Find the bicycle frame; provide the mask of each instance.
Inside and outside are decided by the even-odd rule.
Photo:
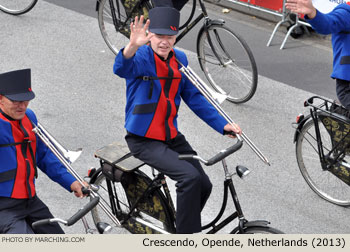
[[[196,17],[194,21],[191,22],[192,18],[193,18],[196,6],[196,0],[193,0],[193,4],[192,9],[190,16],[183,26],[179,28],[181,29],[186,28],[177,36],[175,44],[181,40],[187,33],[203,19],[205,19],[204,23],[201,29],[205,31],[207,33],[208,39],[209,44],[212,49],[215,56],[219,61],[221,65],[225,65],[221,58],[217,52],[214,45],[213,46],[212,40],[210,35],[207,31],[209,26],[213,24],[217,24],[222,25],[224,24],[224,20],[211,20],[208,15],[207,12],[206,8],[203,2],[203,0],[199,0],[199,4],[201,8],[202,12]],[[214,31],[215,35],[216,38],[220,45],[220,46],[228,58],[231,58],[227,52],[226,51],[216,31]],[[200,30],[199,35],[201,32]]]
[[[212,234],[216,233],[221,230],[230,223],[237,218],[239,218],[239,225],[234,227],[233,230],[237,230],[241,233],[244,233],[244,228],[250,223],[245,218],[240,204],[238,198],[233,182],[232,177],[234,174],[229,173],[225,159],[223,159],[222,163],[225,174],[224,187],[224,193],[222,202],[221,207],[216,217],[209,223],[203,226],[202,225],[202,230],[209,230],[205,233]],[[134,202],[130,208],[129,213],[125,216],[124,221],[126,221],[131,217],[136,209],[137,211],[138,203],[151,192],[155,189],[162,188],[165,197],[168,203],[170,212],[171,212],[174,222],[176,218],[176,213],[172,198],[170,194],[169,190],[164,174],[160,173],[156,174],[153,171],[153,179],[151,179],[151,182],[147,188],[138,199]],[[118,206],[116,206],[116,199],[117,195],[113,189],[112,182],[107,179],[107,183],[109,198],[113,214],[115,214],[118,210]],[[223,215],[227,207],[229,192],[236,209],[234,212],[220,222],[219,222]],[[266,221],[256,221],[252,223],[256,226],[265,226],[269,223]],[[154,228],[150,223],[142,223],[148,226]],[[104,161],[100,161],[102,166],[103,162]]]
[[[187,33],[203,19],[209,20],[205,5],[204,6],[203,0],[199,0],[199,4],[201,8],[202,12],[192,21],[195,12],[196,4],[196,0],[193,0],[193,4],[192,8],[191,13],[188,19],[183,26],[178,29],[183,30],[179,35],[178,34],[176,40],[175,44],[181,40]]]
[[[239,218],[239,227],[241,232],[243,229],[244,224],[246,221],[244,218],[243,212],[240,205],[237,195],[236,191],[233,184],[232,175],[229,174],[226,161],[223,158],[222,163],[225,172],[224,189],[224,194],[222,203],[221,208],[219,212],[215,218],[209,223],[201,228],[204,230],[208,229],[212,227],[207,233],[208,234],[213,234],[217,232],[233,221],[234,219]],[[228,191],[230,191],[231,196],[236,209],[236,211],[226,218],[219,223],[218,223],[224,213],[225,210],[227,205],[228,197]]]

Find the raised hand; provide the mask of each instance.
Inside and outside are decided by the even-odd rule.
[[[287,0],[286,3],[285,7],[295,13],[305,14],[308,15],[309,18],[314,18],[316,15],[316,10],[312,3],[312,0]]]
[[[140,21],[136,15],[135,20],[135,21],[130,24],[130,28],[131,32],[130,36],[130,40],[128,44],[125,48],[123,52],[124,57],[127,58],[131,58],[136,52],[139,47],[148,43],[153,35],[155,34],[149,32],[147,35],[147,31],[150,23],[150,19],[146,21],[145,25],[143,25],[144,19],[143,15],[142,17],[141,15],[140,19]]]
[[[147,43],[153,35],[152,33],[148,33],[148,35],[146,32],[148,29],[150,22],[150,20],[147,20],[144,26],[143,24],[144,18],[145,17],[141,16],[139,21],[137,15],[135,18],[135,21],[130,24],[130,28],[131,32],[130,37],[130,43],[134,45],[139,47]]]

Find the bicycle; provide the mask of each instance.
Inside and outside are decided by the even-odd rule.
[[[227,100],[234,103],[243,103],[251,99],[256,92],[258,76],[256,63],[252,53],[245,40],[226,25],[224,20],[213,20],[209,18],[206,8],[202,0],[198,0],[201,8],[201,13],[193,20],[196,8],[196,0],[193,0],[191,12],[187,20],[178,29],[183,31],[177,36],[175,44],[179,41],[196,25],[204,18],[203,24],[197,36],[197,54],[200,66],[211,86],[218,92],[227,95]],[[130,33],[130,24],[136,15],[143,15],[147,18],[149,9],[153,6],[151,0],[97,0],[96,9],[98,13],[98,20],[99,26],[103,39],[115,55],[119,50],[118,45],[126,46]]]
[[[311,189],[320,197],[334,204],[342,206],[350,206],[350,160],[349,156],[350,152],[350,122],[348,110],[334,102],[318,96],[314,96],[305,101],[304,106],[310,108],[310,113],[307,115],[302,114],[297,117],[296,128],[294,139],[296,146],[296,156],[298,165],[302,175]]]
[[[0,10],[8,14],[15,15],[21,15],[28,12],[35,6],[38,1],[39,0],[0,0]]]
[[[99,189],[97,192],[101,200],[108,204],[111,210],[119,220],[122,228],[131,233],[146,234],[154,233],[167,234],[176,232],[175,222],[176,216],[176,212],[167,182],[164,174],[155,172],[155,169],[151,168],[152,174],[151,176],[146,175],[145,171],[140,170],[148,166],[146,164],[132,156],[127,147],[119,143],[113,143],[96,151],[95,157],[99,159],[101,167],[98,169],[93,169],[89,171],[90,184]],[[249,221],[245,218],[234,187],[232,176],[235,175],[242,177],[250,171],[245,167],[238,165],[234,174],[229,173],[225,158],[237,151],[242,147],[242,142],[238,140],[235,144],[220,152],[209,160],[205,160],[199,156],[195,155],[179,155],[179,158],[185,160],[196,159],[202,162],[206,165],[212,165],[222,160],[223,168],[225,173],[223,198],[222,205],[216,217],[201,228],[209,234],[216,233],[221,230],[234,220],[238,218],[238,225],[231,229],[231,234],[242,234],[269,233],[278,234],[282,232],[277,229],[270,227],[268,221],[259,220],[255,221]],[[108,217],[98,207],[91,210],[93,220],[96,225],[101,222],[109,222]],[[236,210],[232,212],[229,216],[221,220],[227,206],[229,196],[231,196]]]

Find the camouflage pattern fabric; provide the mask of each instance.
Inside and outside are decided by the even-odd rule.
[[[143,196],[144,193],[148,188],[151,182],[152,181],[148,178],[139,174],[133,173],[124,173],[122,179],[122,183],[126,193],[131,206],[132,205],[135,204],[138,199]],[[147,195],[140,200],[137,205],[137,210],[146,214],[164,223],[166,222],[166,213],[161,201],[160,196],[156,191],[152,191],[154,192]],[[157,233],[156,231],[151,229],[148,227],[136,222],[132,217],[124,226],[132,233]]]
[[[334,117],[323,115],[319,115],[321,121],[327,130],[330,135],[332,143],[332,147],[337,146],[334,153],[336,155],[345,151],[346,156],[350,156],[350,122],[346,123]],[[340,162],[336,162],[330,169],[330,171],[344,182],[350,185],[350,168],[346,167],[342,164]],[[343,159],[341,162],[346,163]]]
[[[132,17],[132,19],[133,21],[136,16],[140,16],[143,15],[146,21],[148,18],[148,8],[143,4],[134,10],[133,10],[135,6],[139,3],[140,0],[121,0],[122,3],[125,9],[127,15]],[[128,24],[126,27],[122,27],[119,31],[124,35],[129,38],[130,36],[130,29]]]

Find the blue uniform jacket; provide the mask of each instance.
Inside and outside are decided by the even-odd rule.
[[[125,122],[125,128],[132,133],[141,136],[145,136],[155,114],[155,108],[147,113],[140,114],[134,113],[136,105],[157,104],[162,91],[160,80],[154,80],[153,88],[151,88],[151,81],[136,78],[140,76],[152,76],[156,77],[155,56],[153,51],[150,46],[144,45],[138,49],[135,55],[129,59],[125,59],[123,55],[123,48],[116,57],[114,65],[114,73],[121,77],[126,79],[126,91],[127,99],[125,111],[126,115]],[[223,129],[227,122],[203,96],[193,84],[181,73],[181,80],[176,94],[174,100],[176,108],[179,109],[181,97],[193,112],[214,129],[223,135]],[[185,54],[181,51],[174,49],[175,56],[183,65],[187,66],[188,62]],[[177,113],[173,120],[173,124],[177,131]],[[152,89],[151,97],[149,94]]]
[[[26,179],[22,177],[23,178],[19,181],[19,173],[26,174],[26,166],[19,163],[25,163],[25,159],[22,154],[20,145],[16,146],[12,146],[0,147],[0,197],[28,198],[27,185]],[[37,167],[46,174],[54,181],[58,183],[70,192],[70,185],[76,180],[67,170],[49,149],[36,135],[32,133],[32,127],[28,119],[28,118],[35,124],[37,124],[37,120],[33,110],[27,109],[25,118],[21,120],[25,126],[30,138],[32,146],[35,151],[34,155],[36,160]],[[0,122],[0,145],[12,144],[23,140],[23,136],[14,132],[14,129],[19,132],[15,126],[18,121],[12,120],[1,113]],[[30,160],[31,168],[29,183],[32,188],[32,196],[35,196],[35,189],[34,185],[35,181],[34,174],[34,166],[28,151],[27,155]],[[25,125],[24,122],[28,122]],[[19,169],[23,169],[20,172]]]
[[[318,11],[315,18],[309,19],[305,15],[305,20],[312,25],[312,26],[318,33],[327,35],[328,34],[332,34],[333,58],[333,71],[331,75],[332,78],[345,80],[350,81],[350,14],[350,5],[346,4],[340,4],[331,12],[327,14],[324,14]]]

